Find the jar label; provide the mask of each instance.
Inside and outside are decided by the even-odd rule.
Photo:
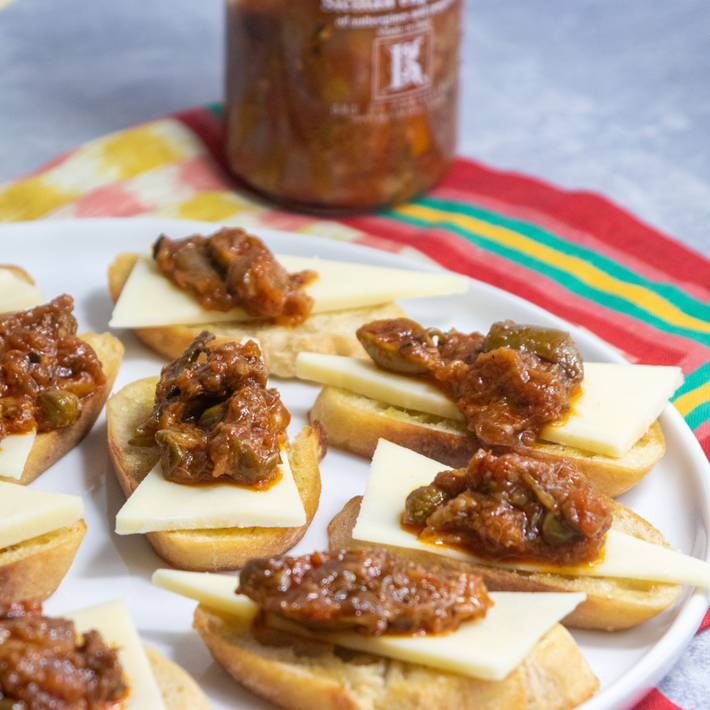
[[[366,103],[334,103],[330,105],[330,115],[349,119],[353,124],[385,122],[392,117],[402,118],[422,114],[441,104],[444,95],[450,92],[455,81],[456,60],[453,56],[453,67],[445,75],[436,77],[434,70],[438,39],[435,33],[436,17],[452,9],[458,14],[460,0],[320,0],[320,10],[332,17],[333,32],[365,31],[372,36],[371,75],[371,91]]]

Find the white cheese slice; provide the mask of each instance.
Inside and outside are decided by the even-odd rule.
[[[585,376],[582,386],[582,394],[573,404],[570,416],[562,424],[547,426],[541,433],[541,439],[587,450],[613,457],[623,456],[646,432],[652,423],[658,418],[669,399],[683,382],[682,370],[677,367],[596,363],[585,363]]]
[[[237,595],[235,591],[238,585],[238,576],[192,572],[170,569],[157,569],[152,575],[152,583],[157,587],[197,601],[206,605],[215,610],[229,614],[241,616],[256,612],[256,606],[250,599],[243,595]]]
[[[116,522],[116,532],[123,535],[148,532],[239,527],[295,527],[305,525],[306,516],[286,454],[282,451],[281,480],[267,490],[257,491],[227,483],[191,485],[177,484],[164,479],[159,462],[128,499],[117,515]]]
[[[362,541],[430,552],[453,558],[501,568],[579,576],[610,577],[710,587],[710,564],[706,562],[613,530],[608,532],[602,560],[596,564],[571,568],[564,568],[548,564],[508,564],[481,560],[458,550],[419,541],[416,536],[402,529],[400,520],[407,495],[414,489],[431,483],[438,472],[448,470],[449,467],[384,440],[380,440],[373,459],[358,519],[352,537]]]
[[[302,257],[277,255],[278,260],[290,273],[307,269],[318,271],[318,278],[305,288],[314,299],[313,314],[382,304],[405,298],[462,293],[468,289],[467,277],[450,274],[427,273]],[[241,308],[226,312],[205,310],[192,297],[159,274],[149,253],[143,253],[140,257],[127,281],[116,305],[109,326],[119,328],[149,327],[190,324],[203,324],[251,320]]]
[[[26,462],[36,438],[36,430],[33,430],[26,434],[17,434],[7,436],[0,440],[0,476],[17,480],[21,478],[24,468]]]
[[[455,404],[440,391],[435,385],[418,379],[381,370],[371,360],[313,353],[302,352],[297,355],[296,368],[296,376],[302,379],[311,380],[349,390],[358,394],[396,406],[463,421],[464,417],[458,410]]]
[[[77,632],[85,633],[95,628],[100,632],[104,641],[117,648],[120,661],[130,689],[126,703],[121,705],[121,710],[166,710],[162,695],[154,677],[147,657],[124,601],[116,600],[63,615],[74,621]]]
[[[24,310],[37,306],[45,302],[45,297],[42,291],[35,286],[23,280],[7,269],[0,268],[0,313],[12,312]]]
[[[6,482],[0,482],[0,550],[55,530],[71,525],[83,517],[83,502],[81,497],[29,488]]]
[[[567,615],[587,597],[584,593],[565,594],[545,593],[535,594],[498,592],[489,594],[494,604],[483,619],[462,624],[456,632],[437,636],[390,636],[370,637],[352,633],[324,633],[307,631],[292,624],[285,625],[288,629],[305,636],[330,642],[336,645],[488,680],[499,680],[504,678],[521,663],[540,638],[556,623]],[[152,581],[159,587],[193,599],[219,611],[249,619],[256,613],[257,606],[247,598],[234,593],[237,583],[234,577],[168,570],[157,570]]]
[[[660,414],[669,398],[684,380],[679,367],[585,363],[585,375],[581,393],[573,404],[571,412],[562,424],[545,427],[541,438],[612,457],[622,457],[644,434]],[[464,420],[451,400],[437,388],[419,380],[378,369],[371,361],[332,355],[299,353],[297,360],[297,377],[347,389],[355,393],[395,406],[459,420]]]

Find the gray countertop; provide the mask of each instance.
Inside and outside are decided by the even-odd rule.
[[[597,190],[671,236],[710,257],[710,4],[705,0],[650,1],[646,0],[475,0],[466,6],[459,152],[497,167],[537,175],[565,188]],[[0,183],[33,169],[51,157],[92,138],[185,108],[218,100],[222,93],[223,0],[16,0],[0,12]]]
[[[566,188],[598,191],[670,236],[710,257],[710,2],[706,0],[475,0],[466,6],[459,152],[493,166],[537,176]],[[26,173],[58,154],[90,139],[180,110],[220,99],[222,94],[223,0],[17,0],[0,10],[0,183]],[[661,687],[662,691],[684,710],[710,708],[710,634],[697,637]]]

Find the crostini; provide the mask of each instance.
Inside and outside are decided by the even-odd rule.
[[[664,456],[665,442],[657,417],[683,378],[679,368],[583,363],[567,333],[506,322],[494,324],[488,335],[432,332],[405,318],[368,324],[358,332],[377,362],[306,353],[297,356],[297,376],[325,384],[308,416],[322,424],[332,446],[370,458],[381,437],[455,467],[464,465],[479,447],[520,451],[544,461],[573,460],[595,488],[614,498],[635,485]],[[387,347],[400,354],[421,351],[420,358],[430,362],[415,372],[394,364],[391,352],[383,358],[367,339],[369,331],[386,328]],[[565,383],[561,362],[574,362],[575,379]],[[555,341],[558,353],[550,352],[536,342]]]
[[[259,340],[270,374],[283,377],[294,377],[296,355],[302,351],[364,357],[365,353],[354,335],[358,327],[374,319],[399,317],[405,315],[394,299],[460,293],[467,289],[467,278],[456,275],[406,271],[312,258],[278,256],[276,262],[260,240],[238,229],[224,229],[207,238],[196,236],[174,241],[161,237],[149,254],[124,253],[119,255],[109,268],[109,290],[116,307],[110,326],[131,328],[148,347],[169,359],[176,358],[205,327],[215,334],[218,342],[239,341],[246,337]],[[304,319],[293,319],[290,299],[281,295],[283,283],[305,271],[311,276],[303,278],[305,298],[312,301],[312,308]],[[204,307],[195,299],[199,293],[225,292],[225,284],[231,291],[249,295],[248,303],[260,300],[270,306],[249,316],[242,300],[223,297],[224,307],[239,303],[244,307],[219,312],[215,298],[208,299]],[[177,263],[181,268],[173,284],[155,265],[169,262],[171,276]],[[283,311],[279,311],[274,302],[285,303]],[[288,275],[281,265],[298,273]]]
[[[0,314],[0,396],[5,403],[0,420],[0,480],[25,485],[33,480],[77,445],[90,430],[108,398],[123,355],[123,345],[110,334],[86,333],[76,336],[77,324],[72,314],[73,302],[71,296],[63,295],[46,304],[23,311]]]
[[[321,489],[319,463],[326,451],[326,440],[318,426],[306,427],[290,442],[286,441],[284,427],[271,443],[277,447],[262,458],[262,467],[254,464],[256,454],[242,443],[254,437],[270,436],[269,424],[258,418],[267,410],[249,409],[246,399],[264,397],[270,410],[263,416],[289,421],[275,390],[265,389],[266,376],[258,347],[253,341],[215,345],[206,332],[197,338],[179,360],[164,367],[161,378],[148,378],[127,385],[108,401],[107,414],[109,450],[118,479],[128,501],[117,517],[117,532],[124,534],[144,531],[155,552],[170,564],[181,569],[211,571],[240,568],[250,558],[287,551],[303,537],[318,507]],[[189,460],[198,460],[202,480],[189,482]],[[218,480],[218,471],[247,476],[225,482]],[[209,436],[217,453],[213,458],[205,454]],[[185,436],[203,441],[191,449],[185,445]],[[181,482],[166,481],[163,474],[168,468]],[[260,483],[257,470],[274,476]],[[185,420],[172,417],[179,409]],[[246,393],[258,379],[260,387]],[[147,435],[145,427],[154,415]],[[219,369],[222,375],[209,379]],[[251,476],[255,485],[247,485]]]
[[[210,703],[195,681],[181,668],[152,649],[142,647],[125,604],[118,600],[68,614],[63,619],[44,616],[38,602],[20,602],[9,605],[0,605],[0,628],[4,642],[0,647],[0,702],[13,708],[88,707],[104,710],[120,707],[127,710],[210,710]]]
[[[0,604],[10,604],[27,599],[43,601],[53,594],[70,568],[87,529],[83,517],[83,503],[81,497],[43,491],[8,483],[0,482]]]
[[[441,624],[448,623],[441,604],[439,575],[396,559],[391,572],[381,565],[386,552],[372,549],[361,554],[346,551],[330,554],[318,553],[289,560],[280,558],[252,562],[239,576],[249,578],[247,594],[254,596],[253,565],[265,572],[279,568],[280,593],[270,599],[257,591],[258,603],[235,591],[237,579],[159,569],[152,580],[158,586],[199,601],[193,624],[217,662],[239,682],[253,692],[289,710],[352,708],[359,710],[376,707],[403,710],[426,707],[434,710],[455,707],[487,710],[573,708],[595,694],[599,684],[571,636],[557,623],[584,595],[542,595],[491,593],[486,617],[464,621],[443,635],[418,632],[415,637],[401,630],[435,616]],[[448,576],[460,590],[472,575],[458,573]],[[423,615],[420,583],[432,597]],[[399,631],[393,637],[382,625],[383,617]],[[300,604],[299,588],[306,587],[308,602]],[[364,558],[368,566],[358,572],[353,563]],[[462,614],[467,602],[466,595],[458,591]],[[325,615],[317,611],[323,603],[329,609]]]
[[[598,494],[611,513],[611,528],[605,535],[601,556],[589,562],[558,564],[547,561],[519,560],[513,551],[494,561],[457,545],[419,539],[415,531],[401,523],[407,498],[414,490],[431,485],[437,475],[466,476],[465,470],[454,471],[414,452],[382,440],[374,457],[364,496],[352,499],[328,526],[330,550],[381,544],[408,558],[427,565],[442,564],[475,569],[490,590],[586,592],[587,597],[563,623],[572,627],[605,630],[630,628],[655,616],[676,602],[683,584],[707,587],[710,583],[710,564],[673,551],[660,532],[642,518],[613,500]],[[560,506],[541,488],[536,470],[542,463],[529,459],[519,471],[522,478],[532,480],[520,503],[523,508],[532,500],[556,515]],[[460,522],[476,518],[469,495],[453,497],[449,513],[459,506]],[[516,508],[517,524],[542,529],[545,514],[529,520]],[[486,484],[490,461],[485,461],[476,475],[482,474],[481,485]],[[487,484],[492,492],[507,490],[510,484]],[[501,460],[501,468],[515,466],[514,462]],[[512,530],[507,529],[501,538],[505,539]],[[506,459],[514,455],[508,454],[499,458]],[[559,525],[551,527],[553,535]],[[504,506],[512,511],[509,501]]]

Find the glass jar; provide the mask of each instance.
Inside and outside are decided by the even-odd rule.
[[[320,212],[352,212],[389,206],[423,192],[443,177],[453,159],[455,150],[461,8],[463,0],[227,0],[227,72],[225,110],[226,156],[233,173],[257,191],[286,206]]]

